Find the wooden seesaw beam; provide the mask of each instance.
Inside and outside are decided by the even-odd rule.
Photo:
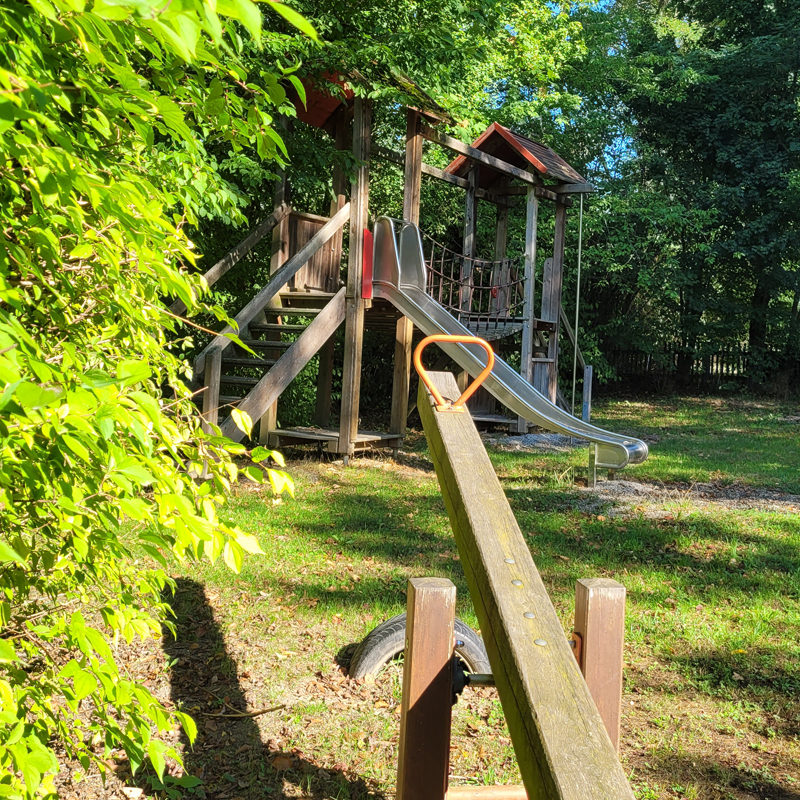
[[[421,382],[418,407],[496,683],[529,800],[633,800],[634,795],[574,657],[547,592],[469,413],[436,412],[430,393]],[[431,381],[445,399],[454,400],[461,394],[451,373],[429,373]]]

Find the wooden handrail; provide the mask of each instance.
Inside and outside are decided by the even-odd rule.
[[[255,228],[238,244],[227,254],[215,264],[203,275],[209,288],[217,281],[232,267],[246,255],[277,225],[291,212],[291,206],[285,203],[280,203],[270,215]],[[183,314],[188,309],[182,300],[176,300],[170,307],[172,313],[179,315]]]
[[[234,320],[237,326],[237,330],[241,330],[259,314],[287,283],[345,223],[349,218],[350,206],[348,202],[291,258],[276,272],[271,276],[269,284],[260,291],[237,315]],[[211,341],[197,357],[194,364],[194,373],[196,378],[203,374],[208,353],[213,350],[223,351],[232,343],[226,334],[235,333],[234,327],[227,327]]]
[[[467,415],[436,412],[432,396],[421,383],[418,408],[505,715],[528,797],[544,800],[633,800],[634,795],[573,655],[560,622],[472,419]],[[441,395],[454,397],[458,392],[455,377],[449,373],[430,373]]]

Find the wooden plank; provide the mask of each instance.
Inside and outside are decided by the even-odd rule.
[[[295,219],[320,224],[318,225],[323,225],[329,221],[331,217],[326,217],[324,216],[296,210],[291,210],[291,217]]]
[[[475,162],[488,166],[501,173],[521,180],[527,184],[536,185],[541,185],[541,180],[526,170],[514,166],[504,161],[463,143],[456,139],[438,131],[423,123],[421,128],[422,134],[428,140],[448,148],[465,156]]]
[[[527,794],[523,786],[507,785],[497,785],[493,786],[471,786],[449,787],[446,800],[528,800]]]
[[[369,162],[371,131],[371,103],[364,98],[356,97],[354,101],[353,136],[353,157],[360,165],[357,169],[351,187],[348,266],[347,273],[347,308],[344,349],[340,422],[339,452],[348,455],[354,451],[354,443],[358,428],[362,350],[365,302],[361,297],[364,231],[368,221],[369,177]]]
[[[290,213],[291,207],[285,202],[278,203],[272,213],[227,254],[209,269],[204,275],[207,285],[211,286],[224,275],[249,252]],[[169,307],[173,314],[182,315],[187,309],[185,304],[181,300],[177,300]]]
[[[537,197],[544,198],[556,203],[562,204],[568,207],[572,206],[573,202],[571,198],[563,196],[551,191],[544,187],[536,187],[535,192],[536,190]]]
[[[580,666],[588,687],[614,747],[618,752],[619,744],[623,679],[623,661],[626,589],[623,585],[614,580],[603,578],[577,580],[576,584],[574,632],[581,637],[581,653]]]
[[[426,388],[421,385],[418,405],[431,454],[509,729],[527,794],[533,800],[633,800],[633,794],[568,643],[566,636],[475,426],[468,414],[436,412]],[[431,380],[446,399],[458,396],[454,377],[448,373],[431,373]]]
[[[331,237],[348,219],[350,212],[349,203],[329,221],[303,249],[285,263],[272,277],[269,284],[256,295],[235,318],[238,329],[242,329],[257,316],[280,291],[286,283]],[[202,375],[207,355],[211,350],[224,350],[230,345],[230,341],[225,334],[235,332],[232,327],[226,326],[224,330],[214,338],[198,356],[194,363],[195,375]]]
[[[534,187],[529,187],[526,199],[526,222],[524,266],[524,302],[521,353],[521,365],[520,374],[528,383],[532,383],[534,374],[533,347],[535,308],[535,276],[537,253],[538,215],[538,199]],[[527,433],[528,427],[528,420],[520,415],[517,420],[517,433]]]
[[[452,667],[456,588],[450,580],[443,578],[412,578],[408,584],[407,617],[400,727],[396,800],[444,800],[447,790],[450,747],[452,704]]]
[[[597,191],[596,187],[589,183],[581,183],[573,184],[564,183],[552,185],[542,185],[542,189],[558,194],[589,193]],[[512,196],[517,195],[524,195],[526,191],[525,187],[515,186],[510,186],[503,189],[493,189],[497,194],[508,195]]]
[[[310,325],[257,384],[252,389],[239,405],[240,410],[246,412],[253,419],[259,419],[331,336],[344,319],[345,311],[345,290],[341,289],[331,302],[326,306]],[[244,436],[229,417],[221,427],[222,433],[235,441],[240,441]]]
[[[215,352],[209,360],[208,368],[205,376],[205,390],[203,400],[203,419],[202,428],[207,433],[211,433],[211,427],[217,425],[219,406],[222,352]]]

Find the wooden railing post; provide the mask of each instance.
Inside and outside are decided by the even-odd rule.
[[[618,752],[619,744],[623,674],[623,655],[625,620],[625,603],[626,591],[623,585],[611,579],[596,578],[577,580],[576,588],[574,633],[579,637],[579,665],[613,745]]]
[[[222,352],[217,349],[208,353],[204,375],[205,392],[203,398],[203,420],[202,427],[206,433],[211,433],[211,427],[217,424],[219,409],[219,403],[221,372]]]
[[[398,765],[396,800],[446,800],[450,747],[452,699],[452,666],[456,589],[450,580],[442,578],[418,578],[409,580]]]

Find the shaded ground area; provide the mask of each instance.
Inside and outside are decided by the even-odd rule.
[[[173,600],[177,636],[128,649],[128,669],[166,701],[181,705],[198,721],[199,737],[192,749],[175,733],[188,772],[203,782],[180,790],[182,796],[245,800],[301,796],[318,800],[393,796],[401,670],[394,664],[369,683],[350,681],[345,672],[349,647],[379,622],[403,609],[406,579],[421,575],[450,577],[459,589],[459,616],[476,625],[434,473],[422,442],[412,436],[398,464],[383,455],[355,460],[350,468],[295,451],[288,467],[297,482],[297,500],[275,503],[258,486],[236,486],[229,520],[259,537],[268,555],[248,560],[239,577],[220,566],[175,570],[180,586]],[[800,800],[800,524],[796,513],[797,495],[730,479],[667,481],[674,468],[667,455],[661,472],[656,451],[650,473],[634,469],[593,492],[576,486],[586,448],[509,448],[493,433],[492,459],[567,633],[571,625],[575,579],[609,575],[628,587],[625,689],[621,758],[639,799],[682,798]],[[516,783],[520,777],[495,690],[484,689],[464,694],[455,710],[451,760],[453,784]],[[74,783],[67,768],[62,774],[62,798],[168,797],[152,788],[144,774],[132,782],[124,760],[114,761],[115,773],[104,788],[98,778]],[[173,778],[185,777],[173,763]]]

